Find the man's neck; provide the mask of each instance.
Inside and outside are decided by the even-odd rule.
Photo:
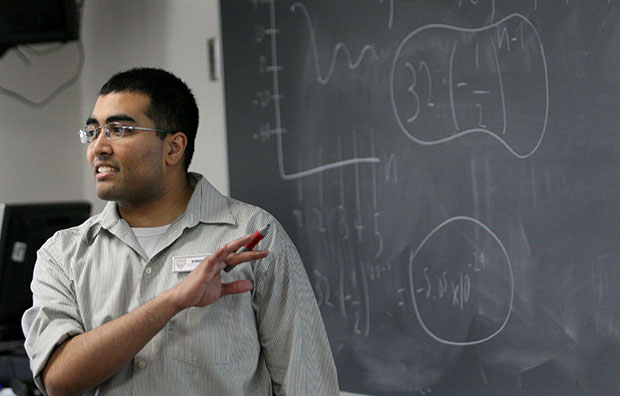
[[[132,227],[156,227],[170,224],[184,212],[194,190],[189,185],[185,179],[183,183],[179,183],[165,190],[161,196],[148,202],[144,202],[138,205],[129,204],[118,202],[117,205],[120,216]]]

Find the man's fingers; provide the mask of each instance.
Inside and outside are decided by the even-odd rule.
[[[254,234],[249,234],[245,236],[230,242],[217,249],[211,256],[207,258],[201,267],[201,269],[205,274],[210,272],[213,273],[218,272],[228,266],[234,266],[241,263],[261,259],[268,255],[268,251],[248,251],[238,254],[234,254],[238,249],[252,241]]]
[[[245,236],[234,241],[229,242],[218,249],[216,251],[209,259],[214,262],[217,261],[224,261],[230,254],[235,252],[241,247],[249,243],[252,239],[252,234],[250,234]]]
[[[226,245],[232,250],[228,253],[237,251],[239,248],[249,243],[253,238],[253,234],[249,234],[245,236],[233,241],[230,242]]]
[[[231,294],[237,294],[246,292],[252,290],[253,286],[252,282],[249,280],[240,280],[229,283],[223,283],[221,286],[221,296],[225,296]]]
[[[252,250],[237,254],[229,254],[225,261],[228,266],[234,266],[241,263],[261,259],[267,256],[270,253],[266,250],[255,250],[257,251]]]
[[[267,255],[259,251],[256,252],[252,251],[252,256],[247,256],[245,253],[238,258],[233,259],[231,258],[237,255],[233,254],[241,247],[249,243],[253,239],[253,234],[248,234],[248,235],[228,243],[219,248],[203,262],[202,270],[208,272],[219,272],[228,265],[235,265],[242,262],[249,261],[261,258]]]

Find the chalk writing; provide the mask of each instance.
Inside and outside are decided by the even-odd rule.
[[[430,337],[441,343],[451,345],[474,345],[488,341],[500,333],[507,323],[511,313],[514,296],[514,279],[510,260],[503,244],[490,228],[474,218],[463,216],[456,216],[445,221],[433,229],[424,239],[415,251],[410,251],[409,266],[410,295],[418,322]],[[503,307],[504,317],[494,329],[476,339],[470,340],[451,339],[437,334],[441,329],[432,328],[430,323],[439,310],[446,311],[449,317],[463,313],[474,316],[478,314],[469,305],[473,291],[484,290],[483,295],[489,296],[495,289],[484,289],[490,285],[480,280],[490,278],[496,279],[496,283],[508,278],[508,284],[496,291],[495,302]],[[449,262],[450,256],[444,254],[433,245],[442,246],[448,244],[459,246],[459,254]],[[485,234],[476,241],[467,240],[463,242],[464,235],[475,234],[471,231],[464,234],[465,230],[480,228]],[[483,248],[492,251],[497,260],[494,264],[492,274],[485,253],[479,250]],[[470,259],[462,263],[462,252],[467,246],[475,248]]]
[[[336,44],[332,52],[332,58],[327,73],[323,78],[319,63],[318,49],[313,26],[308,12],[305,6],[302,3],[298,2],[291,6],[291,12],[295,12],[297,10],[301,10],[310,33],[310,43],[312,51],[317,82],[321,84],[327,84],[330,80],[334,71],[338,55],[341,51],[345,54],[347,60],[348,68],[353,70],[358,68],[367,53],[371,55],[375,60],[379,59],[374,47],[370,45],[364,45],[360,54],[355,62],[352,61],[349,49],[344,43],[340,42]]]
[[[527,18],[519,14],[513,14],[483,28],[469,29],[440,24],[426,25],[411,32],[400,44],[393,61],[389,87],[394,115],[402,132],[415,143],[426,146],[446,143],[469,134],[482,134],[496,139],[510,152],[518,158],[527,158],[537,150],[543,140],[548,120],[549,95],[547,65],[544,50],[536,29]],[[519,101],[519,96],[507,96],[502,72],[504,68],[514,69],[514,57],[511,53],[516,48],[509,43],[521,41],[520,50],[528,50],[528,59],[532,59],[534,71],[529,72],[523,67],[521,81],[535,81],[524,85],[529,89],[528,96],[538,98],[532,103],[531,114],[538,114],[531,128],[531,135],[513,138],[507,133],[517,129],[523,130],[522,120],[513,121],[508,117],[507,108],[514,101]],[[457,59],[459,63],[459,70],[467,70],[467,61],[470,50],[476,70],[480,70],[473,81],[457,81]],[[428,95],[427,106],[421,108],[419,92],[422,86],[418,80],[417,71],[425,70]],[[453,130],[449,130],[445,124],[441,106],[437,106],[437,101],[444,97],[447,102]],[[488,105],[494,113],[500,111],[502,116],[500,125],[491,125],[484,117]],[[426,43],[437,39],[441,37],[442,46],[451,45],[447,60],[444,55],[446,51],[441,46],[432,51],[425,48]],[[443,81],[446,77],[439,73],[440,66],[447,63],[447,92],[439,91],[435,80]],[[441,131],[440,124],[449,136],[426,136],[432,124],[432,131]],[[472,103],[477,112],[473,123],[467,111],[468,103]],[[466,92],[456,92],[455,88],[471,87],[471,99]],[[485,62],[481,64],[481,50],[490,55],[483,58]],[[475,84],[485,84],[495,89],[480,88]],[[504,67],[500,57],[509,59]],[[531,47],[536,48],[536,53],[531,56]]]

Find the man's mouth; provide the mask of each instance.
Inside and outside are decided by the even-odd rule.
[[[96,172],[97,174],[106,173],[115,173],[119,171],[119,169],[109,166],[99,166],[98,168],[97,166]]]
[[[95,172],[95,177],[97,181],[103,181],[109,178],[114,176],[115,174],[119,172],[119,169],[112,166],[106,165],[100,165],[96,167]]]

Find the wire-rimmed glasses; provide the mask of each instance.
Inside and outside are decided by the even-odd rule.
[[[101,126],[88,125],[80,128],[79,133],[80,140],[82,144],[88,144],[96,140],[100,132],[103,131],[104,135],[108,140],[112,141],[121,139],[129,131],[138,130],[170,133],[171,131],[167,130],[151,128],[124,125],[119,122],[111,122]]]

